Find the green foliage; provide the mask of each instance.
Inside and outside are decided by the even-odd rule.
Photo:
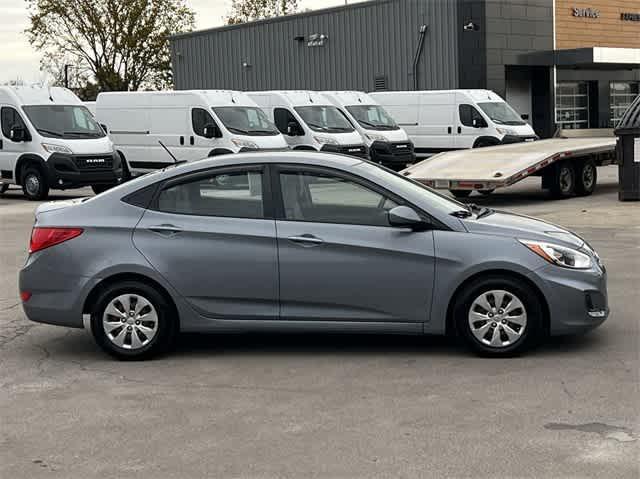
[[[74,65],[70,71],[77,82],[75,88],[90,87],[93,82],[101,91],[124,91],[145,88],[169,88],[172,83],[168,37],[173,34],[192,30],[195,23],[193,11],[187,7],[184,0],[27,0],[30,17],[30,26],[26,31],[30,43],[43,54],[42,67],[60,81],[64,71],[64,64]]]
[[[257,20],[269,18],[276,16],[296,13],[298,9],[298,0],[232,0],[231,11],[227,17],[227,24],[237,24]]]

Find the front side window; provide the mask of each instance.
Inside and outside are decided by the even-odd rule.
[[[213,109],[218,118],[231,133],[250,136],[270,136],[279,135],[275,127],[268,119],[264,112],[259,107],[218,107]]]
[[[295,110],[302,118],[307,125],[313,130],[318,132],[335,133],[342,133],[355,131],[353,127],[341,111],[333,106],[306,106],[304,107],[296,107]]]
[[[211,114],[207,110],[200,108],[193,108],[192,111],[192,125],[194,133],[198,136],[205,137],[204,130],[206,126],[211,126],[216,124]]]
[[[234,171],[202,177],[167,187],[160,192],[157,202],[157,209],[162,212],[189,215],[263,219],[264,213],[262,187],[262,173],[258,171]]]
[[[24,111],[35,128],[42,136],[52,138],[76,139],[99,138],[103,138],[105,134],[102,129],[96,122],[87,108],[83,106],[67,105],[32,105],[23,107]]]
[[[493,122],[499,125],[505,125],[520,126],[526,124],[518,114],[505,102],[484,102],[477,104]]]
[[[399,128],[395,122],[387,112],[380,105],[354,105],[346,107],[347,111],[353,116],[364,129],[377,130],[397,130]]]
[[[474,119],[477,125],[486,125],[486,122],[478,110],[471,105],[463,104],[459,106],[460,123],[467,127],[474,127]]]
[[[281,190],[284,206],[285,220],[296,221],[374,226],[390,226],[388,219],[388,211],[399,205],[391,199],[358,183],[341,177],[323,173],[309,172],[292,172],[280,173]]]
[[[288,135],[288,125],[291,123],[295,123],[299,127],[299,123],[290,111],[284,108],[276,108],[274,111],[274,118],[275,124],[278,130],[283,134]]]
[[[0,111],[0,119],[2,132],[4,137],[10,139],[11,137],[11,129],[18,127],[24,129],[28,135],[28,130],[26,126],[19,113],[14,108],[8,107],[2,107]]]

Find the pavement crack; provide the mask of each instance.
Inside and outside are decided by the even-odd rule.
[[[599,435],[604,439],[612,439],[618,442],[633,442],[637,440],[631,429],[625,427],[615,426],[597,422],[588,423],[575,425],[562,423],[551,423],[545,424],[544,428],[551,430],[569,430],[590,433],[594,433]]]
[[[566,381],[561,381],[562,388],[566,395],[571,399],[575,398],[574,397],[574,396],[569,390],[565,382]]]

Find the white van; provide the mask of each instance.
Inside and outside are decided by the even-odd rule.
[[[31,200],[41,200],[46,198],[50,189],[68,189],[92,185],[94,191],[99,192],[120,183],[123,171],[120,160],[109,138],[77,96],[68,89],[56,87],[26,86],[5,86],[0,88],[0,193],[4,193],[11,184],[20,185],[26,197]]]
[[[415,162],[414,147],[407,134],[382,107],[375,100],[365,93],[354,91],[325,91],[321,93],[346,116],[364,139],[369,152],[370,160],[394,169],[403,169],[408,164]]]
[[[199,90],[194,91],[138,92],[114,92],[98,94],[96,106],[96,117],[99,123],[106,126],[117,150],[125,160],[131,175],[135,176],[170,165],[175,161],[163,148],[160,143],[164,144],[178,160],[193,161],[212,156],[256,150],[278,150],[287,149],[287,142],[258,106],[245,93],[225,90]]]
[[[439,152],[445,151],[535,140],[537,136],[531,126],[526,122],[497,94],[488,90],[451,90],[447,91],[404,91],[371,93],[370,96],[383,106],[407,132],[415,146],[415,152],[418,157],[426,157]]]
[[[368,158],[368,152],[363,139],[350,122],[327,98],[318,92],[308,91],[263,91],[247,93],[265,112],[284,136],[290,147],[297,150],[310,150],[340,153],[363,158]]]

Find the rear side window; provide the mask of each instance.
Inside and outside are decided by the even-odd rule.
[[[204,137],[204,130],[207,125],[216,125],[216,124],[212,116],[207,110],[199,108],[193,108],[192,111],[192,122],[193,130],[196,135]]]
[[[0,119],[2,132],[4,137],[10,138],[10,133],[12,128],[17,127],[22,127],[26,131],[28,136],[28,130],[25,124],[20,115],[14,108],[8,107],[2,107],[0,110]]]
[[[157,210],[168,213],[202,216],[208,216],[261,219],[265,218],[262,187],[262,171],[234,171],[233,172],[221,173],[203,177],[166,187],[158,194]]]
[[[484,119],[477,109],[471,105],[464,104],[459,106],[460,122],[465,126],[470,127],[474,127],[473,121],[476,120],[481,124],[485,123]]]
[[[274,111],[274,122],[276,126],[281,133],[286,135],[288,132],[288,127],[289,123],[293,122],[299,125],[298,121],[288,109],[280,108],[276,108]]]

